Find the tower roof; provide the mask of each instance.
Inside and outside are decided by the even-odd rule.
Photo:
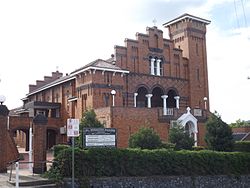
[[[164,27],[167,27],[171,25],[186,19],[194,20],[200,22],[207,24],[210,24],[211,21],[198,17],[197,17],[186,13],[170,21],[163,24]]]

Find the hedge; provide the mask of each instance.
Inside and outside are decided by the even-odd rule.
[[[141,176],[164,175],[231,175],[250,174],[250,153],[230,152],[231,153],[208,151],[174,151],[163,149],[151,150],[129,149],[94,148],[86,150],[75,149],[75,176],[79,178],[86,176],[94,176],[98,177],[105,176]],[[71,177],[71,165],[72,149],[65,149],[60,152],[55,159],[51,171],[59,173],[61,177]]]
[[[245,152],[250,152],[250,141],[236,141],[234,144],[234,151]]]

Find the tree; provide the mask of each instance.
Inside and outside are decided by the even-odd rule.
[[[92,109],[85,111],[83,114],[83,116],[80,123],[80,127],[83,128],[89,128],[91,127],[96,128],[100,128],[104,127],[102,123],[96,118],[96,115],[93,109]]]
[[[169,142],[170,142],[176,145],[175,146],[174,149],[177,150],[185,149],[187,150],[191,150],[195,142],[193,137],[190,137],[189,132],[186,132],[184,128],[181,124],[177,123],[174,127],[170,128],[169,135]]]
[[[206,131],[205,140],[207,144],[209,149],[219,151],[232,151],[234,142],[233,139],[231,127],[223,121],[222,120],[220,116],[217,112],[216,112],[211,115],[206,123]]]
[[[238,120],[237,119],[235,123],[232,123],[228,126],[233,127],[245,127],[250,126],[250,122],[239,119]]]
[[[160,148],[162,145],[161,139],[160,139],[159,135],[156,134],[153,129],[146,127],[142,127],[144,128],[140,128],[138,132],[132,135],[129,140],[129,147],[134,148],[149,149],[153,149]]]
[[[81,119],[79,126],[80,131],[80,135],[76,141],[76,144],[80,147],[82,147],[83,137],[83,128],[103,128],[104,126],[96,117],[96,115],[93,109],[89,109],[91,110],[88,110],[84,112],[83,113],[83,117]]]

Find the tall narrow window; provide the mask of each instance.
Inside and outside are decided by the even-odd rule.
[[[196,54],[198,57],[199,54],[198,43],[196,43]]]
[[[200,78],[200,72],[198,68],[197,70],[197,79],[199,82]]]
[[[158,37],[155,33],[154,38],[154,47],[157,48],[158,48]]]
[[[160,63],[160,75],[163,75],[163,69],[162,60]]]
[[[150,57],[149,61],[150,59],[150,67],[149,65],[150,69],[149,71],[151,75],[155,75],[154,69],[155,59],[155,58]]]
[[[157,61],[154,61],[154,75],[157,75]]]
[[[109,94],[108,93],[104,93],[103,98],[104,96],[104,103],[106,107],[109,106]]]
[[[109,72],[107,72],[106,74],[107,80],[108,85],[110,83]]]

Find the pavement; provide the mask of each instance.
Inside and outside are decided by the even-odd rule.
[[[0,187],[4,188],[4,187],[8,188],[6,187],[14,187],[14,186],[8,183],[9,178],[9,174],[7,173],[0,173]]]
[[[29,157],[28,152],[23,149],[25,148],[18,148],[19,152],[19,153],[23,155],[23,160],[20,160],[19,169],[19,175],[20,183],[26,181],[34,181],[47,180],[43,178],[38,174],[32,174],[34,173],[29,170],[29,164],[27,163],[21,163],[23,162],[27,162],[29,161]],[[7,172],[8,173],[0,173],[0,188],[3,188],[14,187],[16,186],[9,183],[10,182],[15,183],[16,179],[16,174],[15,165],[14,166],[13,164],[12,175],[10,179],[11,167],[8,167]],[[47,151],[47,161],[52,161],[53,159],[53,154],[50,150],[48,153]],[[47,169],[49,169],[52,164],[53,163],[47,163]],[[27,187],[35,187],[33,186],[24,186]]]

